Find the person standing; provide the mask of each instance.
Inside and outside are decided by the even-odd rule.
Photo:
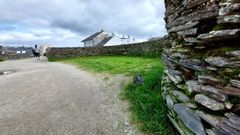
[[[36,44],[34,50],[35,51],[37,59],[39,60],[40,58],[40,50]]]

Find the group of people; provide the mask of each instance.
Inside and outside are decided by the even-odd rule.
[[[40,59],[40,50],[36,44],[35,46],[32,50],[32,52],[35,58],[36,57],[38,59]]]

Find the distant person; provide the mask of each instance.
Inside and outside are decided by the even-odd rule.
[[[36,44],[34,50],[33,48],[34,57],[38,57],[36,58],[40,59],[40,50]]]

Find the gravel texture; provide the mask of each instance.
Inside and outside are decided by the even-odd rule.
[[[7,74],[0,74],[0,134],[3,135],[131,135],[140,134],[136,129],[129,121],[129,113],[127,110],[127,103],[120,100],[118,96],[122,88],[128,79],[122,75],[116,76],[102,75],[83,71],[71,65],[60,63],[50,63],[44,58],[37,60],[32,58],[32,59],[19,60],[0,62],[0,71]]]

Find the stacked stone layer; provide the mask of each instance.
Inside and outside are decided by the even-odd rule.
[[[168,117],[180,134],[185,135],[195,134],[200,135],[212,135],[219,134],[240,135],[240,49],[240,0],[165,0],[166,10],[165,16],[166,25],[172,44],[163,50],[163,58],[165,65],[164,75],[162,85],[164,92],[163,94],[166,100],[167,105],[169,109],[169,113]]]

